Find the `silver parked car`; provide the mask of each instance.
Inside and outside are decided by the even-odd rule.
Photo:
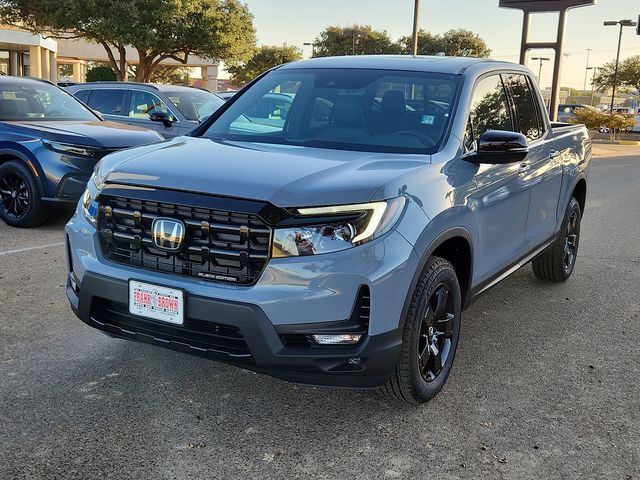
[[[218,109],[224,102],[220,97],[205,90],[190,87],[156,84],[146,84],[130,82],[93,82],[69,86],[65,89],[95,111],[100,113],[105,119],[155,130],[167,138],[183,135],[191,131],[202,121]]]

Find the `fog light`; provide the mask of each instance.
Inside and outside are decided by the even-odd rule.
[[[356,366],[360,366],[362,362],[362,359],[358,357],[354,357],[356,358],[349,358],[347,361],[348,364]]]
[[[79,294],[79,287],[73,276],[74,275],[69,275],[70,283],[72,290],[77,294]]]
[[[318,344],[323,345],[353,345],[359,342],[362,336],[362,333],[355,333],[351,334],[316,334],[312,335],[313,340]]]

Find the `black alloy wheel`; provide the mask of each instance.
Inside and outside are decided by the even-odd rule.
[[[43,223],[47,217],[47,212],[41,200],[41,192],[36,179],[27,165],[17,160],[11,160],[0,164],[0,217],[7,225],[20,228],[32,227]]]
[[[442,371],[451,353],[453,330],[453,324],[455,317],[453,299],[449,294],[449,286],[445,283],[439,283],[430,298],[422,322],[418,342],[418,359],[422,378],[427,382],[433,382]]]
[[[579,239],[579,211],[575,210],[571,210],[567,224],[565,242],[563,263],[565,271],[569,272],[573,269],[577,256],[577,251]]]
[[[9,171],[0,176],[0,207],[5,215],[9,218],[17,220],[21,219],[28,211],[29,207],[29,190],[25,179],[15,172]]]

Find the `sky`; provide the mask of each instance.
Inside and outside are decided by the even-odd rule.
[[[354,23],[371,25],[375,29],[386,30],[394,40],[402,36],[411,34],[412,29],[414,0],[244,0],[253,14],[259,45],[280,45],[284,43],[301,47],[306,58],[311,55],[311,47],[303,47],[303,42],[312,42],[325,27],[331,25],[347,26]],[[420,27],[435,33],[441,33],[454,28],[469,29],[479,34],[492,50],[492,58],[518,62],[521,36],[522,11],[498,8],[498,0],[420,0]],[[587,62],[587,48],[591,48],[589,66],[599,66],[615,58],[619,28],[602,26],[604,20],[637,19],[640,14],[640,0],[598,0],[596,5],[574,9],[569,12],[565,40],[565,57],[561,82],[564,87],[583,88]],[[557,14],[536,14],[531,18],[530,41],[554,41],[556,34]],[[640,36],[636,35],[635,28],[625,27],[622,41],[621,58],[640,54]],[[542,70],[542,88],[551,85],[552,64],[546,61]],[[553,51],[536,50],[530,51],[529,56],[547,56],[553,59]],[[529,62],[528,66],[537,74],[539,62]]]

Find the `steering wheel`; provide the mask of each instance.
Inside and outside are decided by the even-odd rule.
[[[393,135],[404,135],[413,137],[417,139],[425,146],[432,146],[437,143],[428,135],[424,133],[407,130],[401,130],[399,131],[393,132]]]

